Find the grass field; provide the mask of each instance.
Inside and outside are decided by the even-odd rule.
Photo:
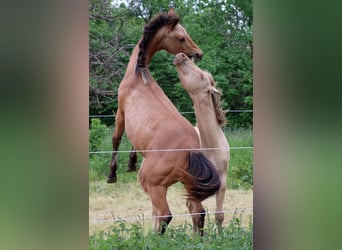
[[[102,230],[107,230],[113,225],[113,221],[122,219],[126,219],[127,223],[130,224],[143,221],[145,231],[151,230],[151,219],[147,218],[152,215],[152,207],[149,198],[143,191],[137,181],[130,183],[121,182],[114,184],[108,184],[104,182],[94,182],[90,183],[89,205],[89,218],[90,222],[89,229],[89,234]],[[224,225],[227,226],[229,221],[234,215],[238,215],[241,220],[241,226],[248,226],[252,216],[252,211],[248,210],[235,213],[230,211],[237,210],[250,209],[253,207],[253,199],[252,190],[228,190],[225,197],[224,209],[229,211],[225,215],[225,220]],[[184,190],[181,184],[175,184],[169,188],[167,196],[168,201],[171,211],[174,216],[171,223],[177,225],[187,222],[191,224],[191,218],[188,213],[185,203],[184,194]],[[205,209],[210,213],[215,212],[215,198],[211,197],[203,202]],[[206,216],[210,219],[214,218],[213,213]],[[133,177],[136,173],[127,173]],[[102,222],[104,219],[107,222]],[[96,223],[97,220],[101,222]]]
[[[152,207],[148,197],[141,188],[136,178],[137,172],[126,173],[126,166],[128,159],[128,153],[119,154],[118,182],[114,184],[106,184],[106,178],[110,158],[110,154],[98,154],[90,156],[89,209],[89,249],[252,249],[253,193],[253,152],[250,148],[242,150],[231,150],[231,159],[228,176],[228,189],[226,193],[224,205],[225,217],[222,232],[218,235],[218,229],[214,223],[215,199],[211,197],[202,203],[208,213],[206,217],[205,228],[206,235],[202,238],[197,237],[192,234],[192,222],[185,205],[184,190],[182,184],[175,184],[169,188],[167,197],[173,218],[164,237],[157,237],[151,230],[151,221]],[[102,151],[111,150],[110,144],[112,128],[98,124],[92,127],[90,136],[91,140],[90,151]],[[226,134],[231,147],[253,146],[252,131],[249,129],[227,130]],[[124,137],[119,150],[130,150],[131,146]],[[138,164],[142,161],[139,155]]]
[[[203,202],[204,207],[209,214],[206,217],[205,228],[206,236],[202,239],[193,235],[191,218],[185,205],[184,193],[182,185],[178,184],[171,186],[168,192],[167,197],[173,218],[164,237],[157,237],[151,232],[152,226],[151,220],[152,208],[148,197],[142,190],[137,181],[131,182],[122,181],[115,184],[108,184],[103,181],[90,182],[89,205],[89,241],[90,249],[185,249],[252,249],[252,226],[253,214],[252,210],[253,204],[253,197],[252,190],[228,190],[225,197],[224,209],[230,212],[225,212],[225,220],[223,226],[223,230],[220,235],[217,228],[214,223],[215,199],[211,197]],[[129,177],[123,179],[135,179],[137,173],[126,173]]]

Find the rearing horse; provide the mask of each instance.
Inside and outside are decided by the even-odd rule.
[[[117,151],[125,129],[128,138],[136,150],[142,152],[143,160],[138,174],[138,178],[144,191],[148,193],[153,207],[153,229],[163,234],[172,217],[166,198],[167,190],[169,186],[177,182],[183,182],[188,200],[192,202],[191,213],[196,213],[192,216],[195,231],[203,235],[205,212],[201,202],[208,197],[215,194],[220,186],[220,179],[215,167],[203,154],[195,151],[200,147],[199,139],[192,125],[181,115],[150,74],[147,66],[154,54],[158,51],[164,49],[173,55],[182,52],[196,59],[201,59],[202,52],[189,36],[186,31],[179,23],[179,17],[171,10],[166,14],[162,14],[155,17],[144,27],[143,35],[133,51],[124,78],[120,84],[118,92],[118,109],[116,115],[116,126],[112,140],[114,150],[110,167],[110,172],[107,182],[111,183],[116,181],[117,157]]]
[[[202,70],[183,53],[178,53],[173,62],[176,67],[180,81],[183,87],[188,93],[193,103],[198,128],[200,137],[201,148],[218,148],[214,150],[203,151],[203,154],[216,166],[220,176],[221,184],[220,188],[216,195],[216,209],[215,218],[217,225],[221,226],[224,219],[223,208],[224,199],[226,188],[226,184],[227,174],[230,156],[229,153],[229,145],[222,128],[225,123],[225,114],[222,110],[221,103],[221,93],[215,87],[216,85],[212,76],[210,73]]]

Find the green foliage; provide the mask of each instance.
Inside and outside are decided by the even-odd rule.
[[[228,181],[228,188],[239,189],[248,189],[253,188],[253,149],[230,149],[230,159],[228,175],[227,179]],[[230,147],[248,147],[253,146],[253,137],[251,129],[243,129],[229,129],[225,132],[227,137],[229,141]]]
[[[90,114],[97,114],[106,113],[112,114],[117,108],[117,90],[126,70],[132,49],[133,49],[141,34],[142,21],[133,17],[131,11],[122,7],[115,7],[108,1],[98,1],[94,0],[89,3],[90,16],[89,23],[89,82],[90,86],[89,91],[89,105]]]
[[[223,227],[220,234],[214,223],[211,221],[206,222],[205,229],[205,236],[201,237],[192,234],[192,225],[188,224],[185,224],[177,226],[169,226],[166,232],[163,236],[158,236],[157,234],[150,231],[144,232],[142,224],[140,223],[129,225],[122,221],[116,221],[110,231],[106,232],[101,231],[101,232],[94,234],[89,237],[89,249],[93,250],[118,249],[192,249],[253,249],[253,232],[251,223],[247,228],[242,227],[239,218],[234,216],[227,227]]]
[[[91,119],[91,123],[89,133],[89,148],[90,152],[94,152],[110,150],[110,142],[111,136],[110,138],[109,130],[107,126],[101,123],[100,119]],[[89,155],[89,164],[90,172],[89,176],[90,180],[96,180],[108,174],[108,169],[110,158],[110,154],[94,153]]]
[[[253,150],[251,149],[243,149],[241,150],[231,150],[231,156],[230,154],[231,159],[230,164],[228,176],[228,188],[239,189],[249,189],[253,187],[253,156],[252,154]]]
[[[198,7],[201,14],[185,16],[186,28],[197,43],[204,52],[204,56],[202,61],[198,63],[201,68],[211,72],[217,84],[217,87],[222,90],[223,109],[239,110],[253,109],[253,85],[252,62],[253,55],[252,36],[252,23],[249,22],[252,18],[248,3],[252,1],[245,1],[246,4],[241,4],[244,8],[249,9],[245,11],[236,1],[220,2],[200,2]],[[229,127],[249,127],[252,123],[252,113],[241,113],[228,120]],[[192,30],[199,30],[202,32],[192,32]],[[243,15],[244,11],[250,15]],[[195,19],[195,23],[190,21]]]
[[[91,119],[91,122],[89,134],[89,150],[92,151],[97,151],[97,150],[102,148],[104,143],[104,140],[106,136],[107,126],[103,124],[101,124],[101,120],[97,118],[95,119]]]

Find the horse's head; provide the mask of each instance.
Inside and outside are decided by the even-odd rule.
[[[200,61],[203,55],[202,51],[196,44],[189,35],[183,26],[178,23],[179,19],[172,9],[167,14],[170,18],[170,20],[175,20],[161,29],[161,35],[163,36],[162,47],[170,53],[175,55],[181,52],[185,53],[188,57],[192,58],[196,61]]]
[[[154,17],[145,25],[142,38],[139,43],[139,50],[136,67],[136,74],[141,73],[144,81],[146,84],[148,81],[148,72],[146,67],[155,53],[160,50],[165,50],[174,55],[181,52],[185,53],[189,57],[197,61],[201,60],[203,53],[201,49],[196,45],[183,27],[179,23],[179,18],[172,9],[168,13],[164,13]]]
[[[165,50],[172,54],[176,55],[178,53],[182,52],[197,61],[201,60],[203,53],[201,49],[196,45],[188,34],[186,30],[179,23],[179,17],[175,14],[172,8],[168,13],[164,13],[154,17],[145,25],[142,38],[139,44],[139,53],[137,61],[137,66],[141,68],[145,67],[149,62],[156,51]]]
[[[211,74],[210,73],[199,68],[186,54],[182,53],[178,53],[174,59],[173,63],[176,67],[181,83],[185,90],[189,92],[194,94],[201,91],[219,92],[215,87],[215,83]]]
[[[216,84],[211,73],[201,70],[186,54],[182,53],[178,53],[174,59],[173,63],[176,67],[178,74],[179,78],[184,89],[190,94],[191,98],[202,98],[202,96],[210,94],[213,105],[216,115],[217,120],[219,125],[223,126],[225,123],[225,113],[222,109],[221,104],[221,92],[216,89]]]

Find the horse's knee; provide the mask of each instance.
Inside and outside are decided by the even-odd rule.
[[[220,189],[219,187],[220,192],[225,192],[227,188],[227,180],[225,176],[226,176],[226,175],[220,178]]]
[[[131,172],[136,171],[136,169],[137,155],[135,151],[132,151],[130,154],[129,160],[127,168],[127,172]],[[134,150],[134,148],[131,149]]]
[[[122,137],[121,135],[115,136],[117,135],[113,135],[112,140],[113,149],[116,150],[117,150],[121,142]]]
[[[190,213],[192,213],[192,212],[194,208],[192,204],[191,200],[187,200],[186,203],[186,205]]]

